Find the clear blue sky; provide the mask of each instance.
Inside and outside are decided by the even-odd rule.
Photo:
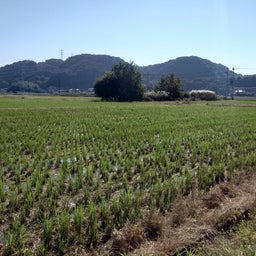
[[[256,0],[0,0],[0,67],[20,60],[29,59],[38,62],[51,58],[60,58],[60,48],[64,51],[64,59],[74,55],[83,53],[98,54],[106,54],[120,57],[127,61],[132,60],[139,65],[146,65],[160,63],[182,56],[189,56],[193,55],[208,59],[214,62],[223,64],[231,68],[235,65],[237,73],[248,74],[256,73]]]

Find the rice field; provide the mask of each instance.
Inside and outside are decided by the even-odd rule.
[[[97,249],[110,238],[113,230],[119,229],[127,222],[136,222],[152,209],[158,209],[163,213],[170,210],[173,202],[177,196],[187,194],[194,188],[207,190],[213,185],[222,181],[229,180],[241,172],[255,171],[256,161],[256,101],[219,101],[211,103],[201,102],[175,102],[169,103],[143,102],[125,103],[101,102],[95,98],[44,97],[34,96],[0,96],[0,229],[0,253],[4,255],[61,255],[71,246]]]

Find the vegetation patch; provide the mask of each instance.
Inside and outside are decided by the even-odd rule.
[[[72,255],[71,251],[86,254],[134,253],[148,246],[151,251],[169,253],[197,242],[199,235],[214,234],[224,227],[229,215],[231,220],[239,217],[245,210],[250,210],[251,200],[245,201],[238,197],[239,191],[225,185],[236,177],[246,176],[254,171],[256,166],[255,107],[239,107],[240,101],[228,106],[199,102],[188,104],[145,102],[128,103],[104,102],[93,99],[61,97],[16,97],[1,97],[0,106],[0,170],[1,174],[0,185],[0,252],[4,255]],[[225,202],[234,202],[229,207],[221,208]],[[195,195],[200,192],[203,196],[199,198]],[[191,234],[186,240],[183,234]],[[179,199],[189,198],[183,201]]]

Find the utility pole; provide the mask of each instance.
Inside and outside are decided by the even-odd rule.
[[[58,83],[59,95],[61,94],[61,85],[60,76],[58,79]]]
[[[232,93],[231,91],[232,97],[232,101],[234,98],[234,72],[235,68],[233,66],[232,71],[232,78],[231,83]]]
[[[229,71],[228,67],[226,72],[227,76],[226,87],[226,99],[228,99],[229,91]]]
[[[64,50],[62,48],[60,51],[61,60],[63,60]]]

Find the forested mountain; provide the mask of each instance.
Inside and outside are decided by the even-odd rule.
[[[96,78],[101,76],[112,68],[116,64],[123,61],[121,58],[104,55],[81,54],[69,58],[64,61],[57,59],[51,59],[44,62],[36,63],[37,62],[27,60],[14,63],[0,68],[0,88],[6,88],[11,91],[41,91],[74,89],[87,90],[93,86]],[[208,89],[213,90],[219,94],[225,94],[227,86],[233,77],[233,72],[223,65],[214,63],[208,60],[193,56],[188,57],[182,57],[159,64],[140,67],[143,77],[144,84],[150,89],[156,84],[163,75],[167,75],[173,72],[179,77],[185,90],[200,89]],[[255,91],[256,85],[256,75],[250,76],[243,76],[238,74],[234,74],[234,87],[249,91]]]
[[[175,73],[177,77],[181,79],[183,87],[187,90],[198,89],[210,89],[221,93],[227,82],[227,74],[228,68],[220,64],[216,64],[208,60],[193,56],[189,57],[182,57],[160,64],[152,65],[140,68],[144,75],[144,79],[145,83],[153,85],[159,80],[162,75],[166,75],[170,73],[170,71]],[[229,69],[229,75],[231,75],[231,71]]]

